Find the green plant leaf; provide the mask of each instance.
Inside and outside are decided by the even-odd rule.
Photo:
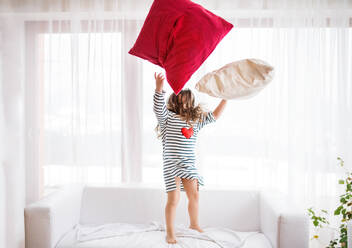
[[[313,223],[313,224],[316,228],[319,224],[318,220],[314,220]]]
[[[337,182],[340,184],[344,184],[344,180],[341,179]]]
[[[307,210],[309,214],[314,215],[314,210],[313,212],[312,208],[308,208]]]
[[[343,206],[339,206],[334,212],[334,215],[340,215],[341,211],[343,208]]]
[[[347,187],[346,191],[352,191],[352,185],[350,184],[345,185],[347,186],[346,189]]]

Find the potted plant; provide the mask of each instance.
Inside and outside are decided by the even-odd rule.
[[[343,194],[339,196],[339,204],[335,210],[334,213],[335,216],[340,216],[341,220],[338,228],[334,228],[329,226],[330,224],[327,218],[328,216],[328,211],[324,210],[320,210],[320,212],[315,211],[312,207],[308,209],[308,214],[313,224],[315,230],[312,239],[319,239],[319,235],[317,233],[318,230],[324,228],[329,228],[336,232],[335,238],[331,239],[327,248],[348,248],[348,232],[350,234],[351,229],[347,230],[347,229],[352,227],[352,172],[347,171],[344,166],[344,161],[339,157],[337,157],[338,163],[345,171],[345,178],[339,180],[338,183],[345,186],[345,190]]]

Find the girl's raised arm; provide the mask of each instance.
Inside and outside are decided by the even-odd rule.
[[[198,128],[199,130],[205,126],[206,125],[214,122],[219,118],[223,111],[226,105],[227,101],[228,100],[222,99],[221,101],[215,109],[214,111],[211,111],[206,114],[202,119],[202,121],[198,124]]]
[[[167,110],[164,97],[165,91],[163,91],[164,78],[162,74],[161,73],[157,74],[155,72],[154,76],[156,81],[156,87],[154,95],[154,103],[153,110],[158,120],[158,122],[161,128],[163,128],[166,123],[168,114],[168,110]]]
[[[214,118],[217,120],[221,115],[226,105],[227,101],[226,99],[222,99],[218,106],[217,106],[213,112]]]

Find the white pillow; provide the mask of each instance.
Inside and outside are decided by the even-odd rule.
[[[226,99],[240,99],[252,97],[261,91],[272,80],[274,73],[274,68],[264,61],[257,59],[245,59],[230,63],[219,69],[209,73],[202,77],[202,79],[196,84],[195,88],[199,91],[215,97]]]

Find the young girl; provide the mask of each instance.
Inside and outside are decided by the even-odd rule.
[[[169,243],[176,243],[176,239],[174,231],[174,221],[176,212],[176,208],[180,197],[180,191],[185,191],[188,199],[188,209],[190,220],[190,228],[203,232],[198,223],[198,211],[199,185],[203,185],[203,179],[195,166],[195,145],[198,133],[202,127],[217,120],[221,114],[226,104],[226,100],[222,100],[213,112],[204,113],[199,105],[195,107],[195,101],[193,93],[188,89],[182,91],[177,95],[171,94],[166,108],[164,97],[165,91],[163,90],[164,78],[163,74],[154,74],[156,82],[156,89],[154,95],[154,105],[153,109],[156,115],[158,122],[157,130],[159,130],[162,139],[163,151],[163,173],[166,189],[168,196],[165,212],[166,222],[166,232],[167,230],[166,241]]]

